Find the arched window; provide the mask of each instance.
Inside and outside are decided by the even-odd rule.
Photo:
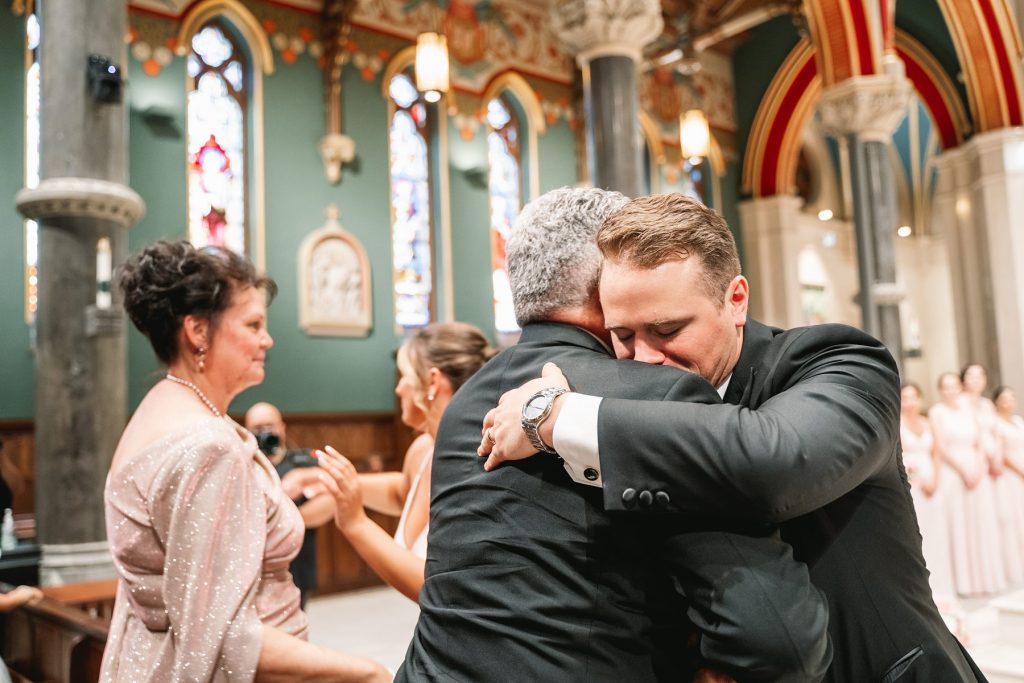
[[[392,76],[387,86],[392,111],[389,129],[390,198],[392,217],[392,235],[396,324],[402,330],[421,327],[430,323],[433,317],[432,295],[433,287],[432,261],[430,170],[430,132],[429,109],[422,100],[407,69]]]
[[[705,203],[708,201],[705,180],[705,172],[710,166],[710,161],[695,165],[691,164],[689,160],[682,160],[681,188],[681,192],[698,200]]]
[[[28,189],[37,187],[40,179],[40,68],[39,64],[40,22],[35,11],[26,18],[26,61],[27,67],[25,83],[25,185]],[[33,220],[26,220],[25,224],[26,302],[26,321],[30,323],[34,321],[38,305],[38,223]]]
[[[492,279],[495,328],[499,335],[513,334],[519,331],[514,311],[506,261],[506,242],[512,226],[522,207],[521,137],[518,119],[510,102],[502,95],[490,100],[487,104],[489,178]]]
[[[248,242],[246,133],[247,129],[247,94],[250,77],[249,62],[237,41],[221,22],[212,19],[192,36],[187,64],[190,83],[188,98],[188,209],[189,239],[198,246],[211,245],[223,246],[243,254],[247,253]]]

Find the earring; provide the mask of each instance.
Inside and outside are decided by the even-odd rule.
[[[206,349],[203,345],[197,349],[196,356],[197,367],[199,372],[201,373],[205,372],[205,367]]]
[[[435,399],[435,394],[433,390],[429,391],[426,397],[428,402],[433,402]]]

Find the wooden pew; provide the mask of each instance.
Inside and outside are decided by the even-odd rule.
[[[113,603],[115,581],[103,581],[69,585],[45,589],[46,594],[55,592],[69,603],[66,604],[48,596],[35,605],[26,605],[0,616],[2,635],[0,639],[0,652],[15,682],[78,683],[95,683],[98,679],[109,626],[108,620],[95,617],[76,605],[94,609],[97,613],[110,614],[107,605]],[[14,588],[6,584],[0,584],[0,590],[5,592]]]

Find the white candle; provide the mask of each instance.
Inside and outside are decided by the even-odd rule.
[[[111,305],[111,292],[112,258],[110,243],[109,239],[104,237],[98,240],[96,256],[96,277],[97,281],[96,296],[96,307],[102,309],[108,309]]]

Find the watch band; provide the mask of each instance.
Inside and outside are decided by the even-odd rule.
[[[524,404],[521,420],[522,428],[531,444],[537,451],[552,454],[557,454],[555,450],[544,443],[539,433],[539,428],[549,416],[552,410],[554,399],[558,396],[570,390],[560,387],[550,387],[541,390],[532,395]],[[526,408],[541,397],[545,402],[540,415],[529,419],[525,414]]]

